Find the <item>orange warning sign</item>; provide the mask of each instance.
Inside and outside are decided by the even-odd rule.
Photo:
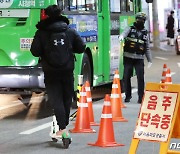
[[[172,138],[179,138],[180,130],[178,130],[180,126],[179,125],[180,114],[177,113],[180,109],[180,84],[173,84],[151,83],[147,83],[146,88],[144,95],[143,100],[139,114],[136,127],[134,133],[134,134],[129,151],[129,154],[136,154],[136,151],[140,140],[146,140],[156,142],[160,142],[160,147],[159,154],[165,154],[176,153],[180,154],[180,152],[169,150],[168,149],[171,137]]]
[[[157,141],[167,141],[173,116],[177,98],[177,93],[158,92],[146,91],[144,96],[144,100],[142,105],[140,114],[136,129],[134,134],[134,138],[150,140]]]

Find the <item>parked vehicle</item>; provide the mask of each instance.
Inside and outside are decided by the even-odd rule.
[[[176,37],[175,44],[176,54],[179,55],[180,55],[180,29],[178,29],[178,36]]]

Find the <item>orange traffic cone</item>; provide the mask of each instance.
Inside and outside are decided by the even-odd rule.
[[[88,108],[88,104],[86,98],[86,93],[84,85],[83,85],[80,93],[80,97],[79,102],[77,114],[75,125],[75,128],[70,130],[70,132],[75,133],[93,133],[96,131],[94,130],[90,127],[89,117]]]
[[[102,112],[100,125],[98,137],[97,141],[94,143],[88,143],[88,145],[103,147],[108,147],[119,146],[123,146],[125,145],[116,143],[114,135],[114,130],[112,120],[112,116],[110,100],[110,97],[107,93],[105,96],[103,109]]]
[[[94,121],[94,116],[92,102],[92,98],[91,94],[90,85],[88,81],[86,81],[85,84],[86,95],[88,106],[89,119],[91,127],[92,126],[98,126],[99,124],[95,122]]]
[[[163,66],[163,70],[162,74],[161,83],[165,83],[165,81],[167,70],[167,65],[165,63]]]
[[[166,77],[165,80],[165,84],[172,84],[171,72],[170,69],[167,69]]]
[[[117,121],[126,122],[129,121],[125,119],[122,115],[121,105],[119,100],[118,85],[116,80],[114,80],[112,85],[111,100],[112,116],[113,123],[114,122],[119,122]]]
[[[122,100],[121,91],[121,86],[120,81],[119,72],[117,69],[115,72],[114,78],[117,82],[118,86],[118,90],[120,103],[122,108],[126,108],[126,107],[123,102]]]

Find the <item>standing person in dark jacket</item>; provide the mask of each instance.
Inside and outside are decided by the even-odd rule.
[[[60,32],[65,31],[70,43],[71,48],[68,49],[75,53],[83,53],[85,50],[85,45],[78,33],[73,29],[68,28],[69,21],[66,17],[61,15],[61,9],[56,5],[51,5],[45,9],[45,12],[48,17],[45,19],[39,22],[36,26],[38,30],[37,30],[32,43],[31,50],[32,54],[36,57],[40,57],[44,74],[46,90],[48,95],[48,98],[51,103],[54,110],[54,113],[56,117],[59,128],[59,132],[56,132],[55,137],[61,137],[65,133],[69,137],[69,133],[66,129],[66,127],[69,123],[69,117],[71,104],[74,91],[74,79],[73,75],[74,65],[74,55],[68,62],[65,67],[67,68],[64,70],[57,67],[53,67],[49,65],[48,58],[45,53],[48,52],[46,47],[51,33],[56,33]],[[63,44],[65,42],[55,40],[56,46],[59,42]],[[59,59],[55,59],[56,61]]]
[[[172,46],[174,46],[174,11],[171,11],[169,16],[168,16],[166,28],[167,30],[168,44]]]
[[[138,103],[141,103],[144,92],[144,55],[145,55],[148,61],[148,68],[151,66],[152,62],[152,58],[151,53],[149,47],[149,43],[147,31],[144,26],[144,24],[146,20],[146,14],[142,12],[140,12],[136,14],[136,20],[133,25],[134,26],[127,27],[123,33],[122,34],[120,38],[121,39],[125,38],[124,53],[124,62],[123,60],[124,66],[124,78],[123,76],[125,91],[125,96],[126,94],[125,102],[128,103],[132,97],[131,92],[131,77],[133,73],[133,68],[135,68],[136,73],[137,77],[138,87]]]

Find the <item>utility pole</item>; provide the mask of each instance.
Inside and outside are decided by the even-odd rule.
[[[159,32],[159,28],[158,13],[157,4],[157,0],[153,0],[152,7],[153,22],[153,48],[155,49],[159,49],[160,47],[160,43]]]

